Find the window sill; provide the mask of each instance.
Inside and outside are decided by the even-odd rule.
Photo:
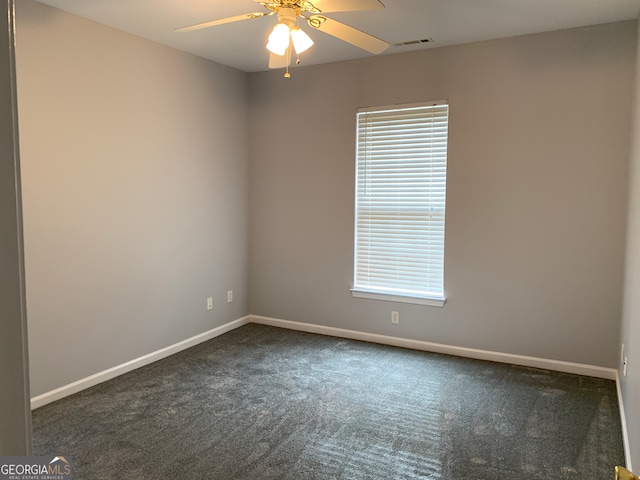
[[[422,305],[439,307],[443,307],[446,301],[446,298],[440,299],[434,298],[416,297],[379,293],[367,291],[351,289],[353,297],[389,301],[400,303],[404,303]]]

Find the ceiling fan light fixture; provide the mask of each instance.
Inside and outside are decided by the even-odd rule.
[[[292,42],[297,55],[305,51],[311,47],[314,43],[312,39],[301,28],[296,26],[290,32]]]
[[[273,53],[277,55],[283,56],[285,54],[290,42],[290,30],[287,24],[281,23],[276,24],[268,38],[268,42],[266,48]]]

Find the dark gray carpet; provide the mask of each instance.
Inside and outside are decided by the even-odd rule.
[[[291,479],[442,479],[497,480],[612,479],[615,464],[624,465],[624,458],[615,383],[606,380],[420,352],[250,324],[191,349],[36,410],[32,416],[35,455],[65,455],[73,459],[75,479]]]

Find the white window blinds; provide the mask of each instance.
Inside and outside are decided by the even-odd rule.
[[[354,296],[358,292],[438,300],[444,301],[443,276],[448,120],[448,103],[440,102],[358,110],[357,131]]]

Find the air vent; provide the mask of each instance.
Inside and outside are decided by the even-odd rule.
[[[411,40],[393,44],[393,46],[397,47],[410,46],[425,44],[434,43],[434,40],[431,38],[424,38],[426,39]]]

